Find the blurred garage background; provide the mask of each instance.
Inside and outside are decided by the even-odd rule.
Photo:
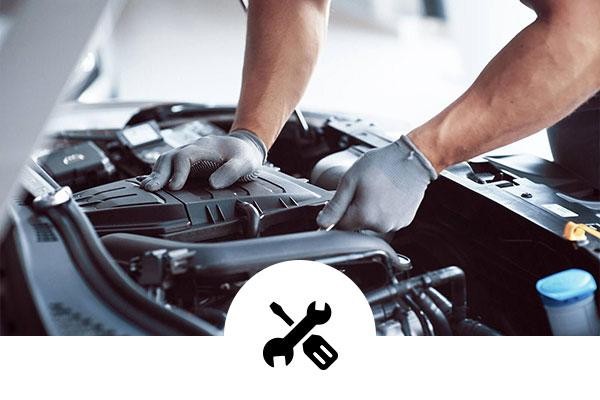
[[[301,108],[340,111],[370,118],[401,133],[427,120],[464,91],[491,57],[536,16],[517,0],[333,0],[328,39],[313,79],[301,104]],[[103,19],[100,29],[72,79],[68,97],[87,102],[105,101],[109,99],[127,100],[189,101],[214,104],[235,103],[240,85],[245,33],[245,16],[239,0],[112,0],[110,14]],[[541,133],[495,152],[528,152],[551,159],[545,134]],[[19,0],[0,0],[0,35],[9,28],[11,11]]]

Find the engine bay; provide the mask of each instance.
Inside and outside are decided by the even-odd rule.
[[[45,148],[35,156],[37,172],[55,185],[56,192],[67,185],[74,192],[71,204],[62,216],[29,195],[13,206],[13,232],[2,244],[14,265],[2,268],[14,281],[31,279],[43,270],[36,270],[34,257],[24,257],[24,241],[39,242],[41,228],[70,254],[73,262],[77,244],[69,242],[68,235],[79,229],[90,254],[100,247],[95,257],[120,269],[106,273],[143,297],[161,308],[159,312],[183,315],[193,324],[200,322],[208,335],[222,332],[229,304],[239,288],[255,273],[272,264],[293,259],[317,260],[339,269],[352,279],[370,301],[379,335],[440,335],[549,334],[549,326],[534,285],[537,279],[575,265],[599,277],[600,241],[591,236],[585,243],[566,240],[563,236],[564,224],[570,220],[600,229],[598,193],[549,162],[531,157],[489,158],[452,167],[432,184],[413,224],[397,233],[378,235],[368,232],[319,231],[314,218],[330,198],[344,172],[366,151],[390,143],[395,137],[372,123],[354,117],[321,113],[307,113],[308,128],[293,118],[288,121],[256,180],[217,190],[211,189],[205,176],[192,176],[182,190],[147,192],[139,186],[161,153],[208,135],[224,135],[232,124],[234,108],[183,104],[159,104],[139,108],[123,127],[112,129],[65,129],[52,131]],[[50,319],[67,314],[78,307],[66,300],[50,301]],[[28,264],[30,276],[15,272],[15,265]],[[572,211],[566,216],[551,210],[548,203]],[[20,283],[2,294],[17,296]],[[71,220],[77,229],[68,229],[65,221]],[[43,278],[35,289],[44,293]],[[109,328],[109,332],[122,333],[127,330]],[[28,301],[36,304],[34,293]]]

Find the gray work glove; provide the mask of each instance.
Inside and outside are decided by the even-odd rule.
[[[201,138],[192,143],[170,151],[161,155],[156,162],[150,175],[141,182],[141,187],[149,191],[156,191],[166,186],[171,190],[179,190],[183,187],[189,176],[195,177],[199,176],[208,177],[210,185],[216,189],[228,187],[238,181],[250,181],[256,178],[259,168],[266,162],[267,149],[262,140],[252,133],[244,130],[238,130],[224,136],[209,136]]]
[[[348,230],[367,229],[382,233],[399,230],[412,222],[429,183],[438,177],[431,163],[414,145],[406,135],[397,141],[384,147],[367,152],[345,173],[334,196],[317,217],[317,223],[325,228],[335,224],[337,228]]]

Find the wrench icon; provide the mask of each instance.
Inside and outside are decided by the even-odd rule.
[[[295,346],[316,326],[326,323],[330,319],[331,313],[331,307],[326,303],[323,310],[316,310],[316,302],[313,302],[308,306],[306,315],[287,335],[282,338],[273,338],[266,343],[263,349],[263,357],[265,361],[269,366],[274,367],[274,358],[280,356],[284,357],[287,366],[292,360]],[[306,355],[321,369],[327,369],[338,357],[337,353],[320,335],[312,335],[303,343],[303,349]],[[286,316],[287,318],[282,317],[290,326],[292,322],[290,318]],[[284,311],[280,311],[279,315]]]

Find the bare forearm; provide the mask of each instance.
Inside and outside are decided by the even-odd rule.
[[[329,0],[251,0],[249,4],[247,36],[242,86],[235,120],[232,129],[247,129],[258,135],[268,147],[272,145],[284,124],[300,100],[305,90],[315,65],[319,51],[326,34]]]
[[[556,122],[570,113],[600,88],[600,8],[595,1],[572,2],[573,6],[569,8],[568,2],[557,0],[538,3],[555,5],[552,12],[540,7],[539,18],[511,41],[488,65],[472,86],[450,106],[427,123],[410,133],[411,139],[427,156],[438,171],[448,166],[525,137]]]

